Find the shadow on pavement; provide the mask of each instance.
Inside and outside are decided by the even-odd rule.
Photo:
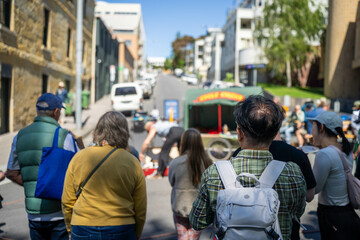
[[[306,230],[302,229],[302,234],[304,237],[304,239],[308,239],[319,240],[321,239],[320,232],[318,226],[317,214],[316,211],[310,211],[306,214],[309,216],[307,220],[307,223],[303,225],[308,229]]]
[[[177,239],[177,235],[174,229],[169,229],[169,226],[167,225],[162,224],[162,221],[155,219],[146,222],[147,227],[147,231],[144,233],[140,239],[143,240],[157,239],[166,240],[175,240]]]

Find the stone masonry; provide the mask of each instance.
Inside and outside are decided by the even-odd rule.
[[[75,91],[76,61],[76,12],[77,0],[12,0],[10,23],[10,27],[8,28],[0,24],[0,63],[12,66],[9,120],[9,128],[10,132],[19,130],[32,122],[36,112],[35,106],[36,100],[42,93],[42,78],[43,74],[48,76],[47,92],[55,93],[59,81],[67,82],[70,87],[69,91]],[[83,65],[84,69],[82,78],[83,80],[83,88],[88,89],[90,78],[91,80],[91,63],[92,29],[94,14],[94,8],[95,4],[94,0],[87,0],[84,12],[85,14],[83,21]],[[44,8],[49,11],[49,24],[47,38],[47,46],[43,46],[43,36],[45,20]],[[67,57],[68,34],[68,29],[71,29],[69,55]]]

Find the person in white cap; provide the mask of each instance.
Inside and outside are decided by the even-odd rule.
[[[65,88],[65,85],[63,81],[60,81],[58,85],[58,88],[55,95],[59,97],[62,101],[64,108],[65,106],[65,104],[68,100],[68,92]],[[65,115],[65,110],[63,111],[61,111],[61,115],[59,121],[59,123],[64,123]]]
[[[351,240],[359,239],[360,233],[360,219],[354,210],[349,201],[346,178],[341,156],[342,155],[351,171],[353,164],[353,157],[351,151],[351,147],[343,131],[342,119],[335,113],[330,111],[326,111],[313,118],[308,118],[313,124],[312,130],[313,144],[320,149],[316,155],[313,171],[317,184],[315,190],[315,194],[319,193],[317,214],[321,236],[321,239],[329,240],[334,239],[338,240],[343,239]],[[338,136],[340,137],[341,143],[338,142]]]

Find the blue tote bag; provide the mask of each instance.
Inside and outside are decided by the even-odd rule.
[[[35,197],[40,198],[60,200],[62,195],[65,175],[69,164],[72,158],[76,153],[76,146],[74,138],[73,141],[75,152],[69,151],[58,147],[58,141],[59,129],[62,127],[58,127],[55,132],[52,147],[43,147],[42,155],[41,160],[39,167],[37,183],[35,193]]]

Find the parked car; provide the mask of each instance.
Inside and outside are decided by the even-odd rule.
[[[130,82],[126,83],[121,83],[115,84],[112,86],[111,93],[111,97],[112,109],[116,111],[125,112],[132,112],[139,109],[142,109],[143,102],[142,101],[142,97],[143,93],[138,83],[133,82]]]
[[[156,79],[154,75],[149,73],[148,73],[144,75],[142,79],[150,82],[152,87],[155,87],[156,83]]]
[[[233,82],[217,81],[212,81],[211,85],[209,87],[210,89],[214,89],[218,88],[222,89],[223,88],[229,88],[244,87],[244,84],[243,83],[239,83],[237,84]]]
[[[183,74],[183,70],[179,68],[176,68],[174,71],[174,75],[177,77],[181,77]]]
[[[152,93],[152,87],[150,81],[139,79],[139,80],[135,82],[138,83],[141,88],[143,92],[143,98],[145,99],[149,99]]]
[[[198,82],[197,76],[195,74],[191,74],[189,75],[183,75],[181,78],[181,79],[189,84],[196,85]]]

